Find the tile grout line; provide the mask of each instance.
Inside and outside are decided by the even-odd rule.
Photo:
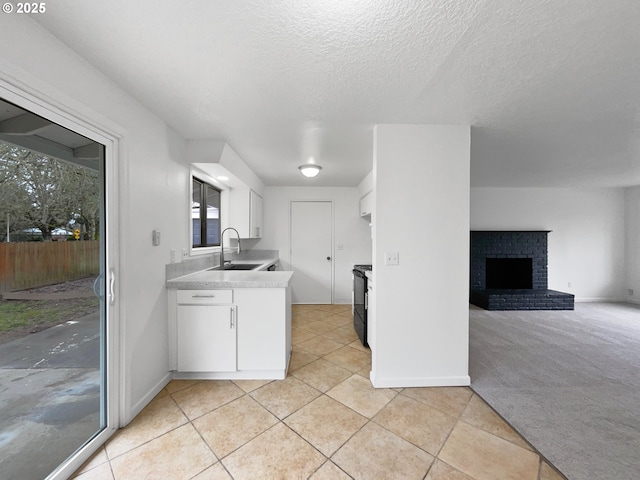
[[[537,448],[530,443],[516,428],[501,415],[479,394],[470,386],[469,387],[473,392],[479,398],[503,421],[530,447],[530,451],[538,455],[540,461],[545,463],[548,465],[557,473],[563,478],[567,477],[559,471],[544,455],[539,452]],[[524,448],[508,440],[502,439],[522,448]],[[541,473],[541,467],[539,467],[539,476]]]
[[[188,420],[192,427],[207,447],[211,452],[216,460],[214,463],[208,466],[201,471],[196,474],[197,475],[192,476],[190,480],[191,480],[204,472],[208,469],[215,465],[216,463],[220,463],[223,468],[230,474],[218,456],[213,449],[205,439],[199,429],[193,424],[193,420],[188,417],[184,411],[182,412]],[[181,410],[182,411],[181,407],[177,403],[174,398],[172,398]],[[212,412],[216,410],[215,408]],[[203,416],[207,414],[201,415]],[[237,398],[243,398],[242,397]]]
[[[312,474],[314,474],[330,461],[334,465],[342,471],[345,472],[339,465],[332,461],[333,456],[356,435],[371,422],[382,428],[392,434],[406,441],[417,448],[428,453],[430,453],[409,441],[397,435],[376,422],[375,419],[383,409],[387,407],[389,403],[403,393],[404,389],[397,391],[394,389],[385,389],[394,392],[393,397],[380,408],[376,414],[369,418],[361,414],[342,402],[331,397],[326,393],[335,387],[333,387],[324,392],[309,384],[302,379],[294,376],[293,373],[318,360],[323,359],[339,368],[346,370],[351,374],[348,378],[351,378],[355,375],[366,378],[358,373],[363,369],[361,368],[354,372],[332,361],[325,357],[328,355],[347,346],[351,348],[355,351],[361,351],[361,350],[351,346],[350,343],[344,344],[323,336],[330,332],[332,332],[340,328],[345,328],[342,326],[335,326],[335,327],[322,334],[315,334],[313,331],[314,337],[324,337],[324,338],[341,344],[341,346],[337,349],[319,356],[313,361],[298,368],[293,372],[288,372],[287,377],[291,376],[311,388],[319,392],[321,394],[316,397],[295,410],[289,413],[281,419],[270,410],[250,394],[272,383],[271,382],[254,389],[249,392],[245,391],[231,380],[234,385],[242,391],[242,395],[218,406],[212,410],[192,419],[185,413],[173,396],[173,394],[187,389],[192,387],[193,384],[170,393],[167,390],[167,393],[173,402],[183,414],[187,420],[198,433],[199,437],[204,441],[208,448],[213,454],[217,461],[210,465],[201,472],[199,472],[196,476],[203,472],[217,463],[221,463],[221,465],[230,476],[230,474],[223,462],[223,459],[227,457],[253,440],[276,426],[280,423],[285,427],[292,431],[306,443],[323,456],[325,460]],[[223,407],[231,403],[244,397],[244,395],[248,397],[259,405],[276,418],[278,421],[251,439],[236,448],[223,457],[219,458],[215,453],[211,447],[206,441],[200,432],[193,423],[194,421]],[[351,411],[365,418],[366,420],[365,424],[359,428],[346,440],[340,444],[330,456],[327,456],[295,430],[284,422],[297,412],[304,408],[322,396],[324,396],[335,401],[337,401]],[[425,474],[425,478],[437,460],[443,461],[438,458],[439,454],[449,438],[455,427],[460,421],[467,423],[461,418],[464,412],[469,406],[470,399],[461,414],[457,416],[455,424],[443,442],[439,450],[437,455],[433,456],[434,460]],[[158,438],[187,424],[186,423],[166,432],[156,438]],[[303,352],[316,356],[317,354],[302,349]],[[431,408],[435,408],[431,405],[418,401],[418,402],[428,406]],[[106,455],[111,469],[111,460],[108,455]],[[437,411],[441,411],[440,409],[436,408]],[[539,466],[539,475],[541,470]],[[201,382],[197,382],[193,385],[200,383]],[[323,321],[321,320],[313,320],[316,321]],[[112,475],[114,475],[112,470]]]
[[[349,406],[338,400],[328,395],[327,392],[332,390],[335,386],[330,388],[325,392],[321,392],[321,395],[294,412],[291,413],[281,420],[282,422],[297,435],[308,444],[312,446],[316,450],[326,458],[325,462],[316,469],[315,474],[324,465],[328,462],[330,462],[351,478],[354,478],[346,472],[340,465],[332,460],[334,455],[342,448],[369,423],[373,421],[373,418],[369,418],[354,410]],[[336,448],[330,456],[327,456],[295,430],[283,421],[322,396],[338,402],[352,412],[366,419],[365,423]],[[307,385],[317,390],[317,388],[306,382],[302,379],[295,377],[294,372],[299,370],[321,359],[322,359],[340,368],[345,370],[352,374],[347,378],[351,378],[355,375],[361,376],[359,374],[333,362],[330,359],[324,358],[328,355],[340,349],[348,346],[355,351],[361,351],[350,346],[349,343],[353,343],[353,340],[347,344],[342,344],[342,346],[336,349],[321,355],[316,359],[288,374],[293,376]],[[339,328],[343,328],[341,325],[321,334],[316,334],[316,337],[324,337],[326,333],[337,330]],[[398,394],[396,391],[396,395],[385,404],[385,407]],[[306,351],[308,350],[301,349],[309,354],[316,355],[315,353]]]

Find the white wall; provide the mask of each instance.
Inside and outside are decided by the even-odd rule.
[[[361,197],[365,196],[365,195],[373,190],[374,186],[373,171],[365,176],[358,186],[358,190]]]
[[[625,261],[626,267],[626,283],[624,287],[624,298],[635,303],[640,303],[640,186],[632,188],[625,189],[625,213],[626,235],[625,251],[626,255]],[[633,295],[628,295],[627,289],[633,289]]]
[[[601,300],[619,300],[622,296],[624,277],[624,189],[604,188],[592,189],[548,188],[471,188],[471,230],[551,230],[548,236],[548,285],[550,289],[573,293],[578,301]]]
[[[28,17],[19,15],[2,15],[0,19],[0,42],[11,47],[0,49],[0,79],[26,90],[66,111],[97,125],[105,126],[121,135],[118,154],[120,211],[113,216],[119,227],[120,237],[112,240],[120,244],[120,263],[117,267],[117,296],[121,320],[122,395],[124,402],[122,423],[128,422],[167,380],[169,371],[168,360],[167,312],[164,265],[169,262],[169,250],[187,248],[189,242],[185,220],[188,209],[188,170],[183,162],[184,142],[165,124],[107,78]],[[162,246],[152,247],[151,233],[155,228],[162,232]]]
[[[264,192],[263,214],[264,236],[254,247],[260,249],[279,249],[282,267],[286,270],[290,268],[290,240],[289,236],[290,202],[298,200],[321,200],[333,202],[334,216],[334,304],[351,303],[352,278],[351,273],[353,264],[362,263],[371,263],[372,244],[370,234],[369,221],[359,217],[359,193],[357,188],[337,187],[272,187],[266,186]],[[338,243],[344,246],[343,250],[336,250]]]
[[[371,378],[376,387],[468,385],[468,314],[470,131],[469,126],[377,125],[374,134],[374,196],[373,221],[375,332],[372,347],[373,368]],[[384,266],[385,252],[399,252],[399,266]]]

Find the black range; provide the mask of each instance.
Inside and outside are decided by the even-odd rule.
[[[368,299],[368,280],[365,273],[372,270],[372,264],[362,264],[360,265],[354,265],[352,272],[353,274],[353,302],[354,328],[364,347],[369,347],[367,340],[367,321]]]

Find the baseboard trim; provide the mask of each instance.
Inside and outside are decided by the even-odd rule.
[[[374,388],[394,388],[417,387],[437,387],[460,386],[468,386],[471,384],[469,375],[460,376],[440,377],[416,377],[402,378],[380,377],[375,375],[373,371],[370,374],[370,380]]]
[[[131,409],[128,413],[128,418],[124,419],[121,419],[121,428],[125,426],[133,420],[160,392],[172,379],[172,372],[167,372],[150,390],[147,394],[142,397]]]
[[[620,298],[600,297],[582,297],[580,298],[576,297],[575,300],[576,303],[601,303],[599,302],[608,303],[615,303],[624,302]]]
[[[172,379],[191,380],[282,380],[286,378],[287,370],[253,370],[229,372],[173,372]]]

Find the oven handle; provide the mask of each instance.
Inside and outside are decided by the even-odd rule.
[[[368,292],[365,292],[365,299],[364,306],[365,310],[368,309]]]

